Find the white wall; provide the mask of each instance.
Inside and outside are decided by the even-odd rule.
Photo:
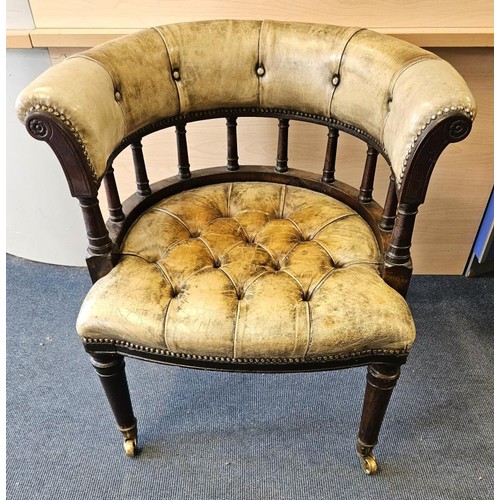
[[[30,29],[34,28],[34,24],[28,0],[7,0],[6,5],[6,25],[7,29],[15,30],[16,29]]]
[[[84,266],[87,243],[83,222],[77,200],[70,196],[65,177],[56,157],[48,145],[32,138],[17,117],[14,105],[18,93],[37,76],[51,65],[47,49],[7,49],[6,62],[6,143],[7,147],[6,164],[6,248],[7,252],[28,259],[56,264]]]

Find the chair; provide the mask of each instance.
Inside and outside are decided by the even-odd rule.
[[[248,372],[296,372],[368,366],[367,384],[356,446],[363,470],[369,475],[378,469],[373,453],[386,408],[415,337],[414,324],[405,298],[412,271],[410,247],[417,209],[424,199],[434,165],[446,145],[463,140],[469,133],[475,113],[475,102],[464,80],[447,62],[427,51],[400,40],[364,29],[288,22],[223,20],[159,26],[113,40],[74,56],[46,71],[23,91],[17,101],[18,116],[34,139],[46,141],[58,156],[72,195],[80,202],[89,242],[87,262],[93,285],[83,303],[76,327],[107,394],[129,457],[137,453],[137,429],[124,370],[124,356],[187,367]],[[274,166],[240,166],[237,139],[237,119],[256,116],[276,119],[278,125],[277,158]],[[227,125],[227,164],[191,172],[186,137],[187,123],[225,117]],[[288,167],[288,126],[294,119],[327,127],[326,152],[321,176]],[[178,159],[178,176],[149,185],[140,139],[166,127],[175,127]],[[339,181],[335,173],[338,132],[350,134],[367,144],[366,160],[359,191]],[[113,173],[113,160],[128,146],[132,149],[137,189],[122,205]],[[383,209],[371,198],[378,155],[390,164],[387,196]],[[97,196],[102,184],[107,198],[110,219],[104,223]]]

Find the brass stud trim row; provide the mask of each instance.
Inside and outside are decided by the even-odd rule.
[[[136,350],[158,355],[184,359],[221,362],[241,364],[247,363],[268,364],[273,364],[329,361],[336,360],[351,359],[369,355],[380,355],[407,356],[410,350],[408,347],[403,349],[371,349],[342,354],[296,358],[236,358],[230,357],[201,355],[173,352],[166,349],[155,348],[120,340],[101,338],[94,338],[82,337],[83,344],[105,344],[122,347],[129,349]]]

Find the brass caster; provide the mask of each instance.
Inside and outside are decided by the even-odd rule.
[[[124,443],[123,443],[126,456],[131,457],[132,457],[136,456],[138,451],[137,446],[137,439],[125,439]]]
[[[359,457],[360,463],[362,468],[365,473],[365,474],[370,475],[376,473],[378,468],[377,463],[373,454],[372,454],[364,456],[365,455],[358,455]]]

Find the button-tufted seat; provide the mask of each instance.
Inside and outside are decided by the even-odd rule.
[[[136,221],[124,239],[121,250],[122,259],[109,274],[97,282],[84,302],[76,327],[87,343],[103,338],[167,352],[244,361],[240,358],[285,358],[312,359],[362,355],[369,351],[406,352],[414,341],[414,327],[408,307],[403,298],[383,281],[378,272],[381,258],[377,242],[367,223],[354,211],[342,203],[325,195],[297,187],[263,182],[218,184],[186,191],[163,200],[147,211]]]

